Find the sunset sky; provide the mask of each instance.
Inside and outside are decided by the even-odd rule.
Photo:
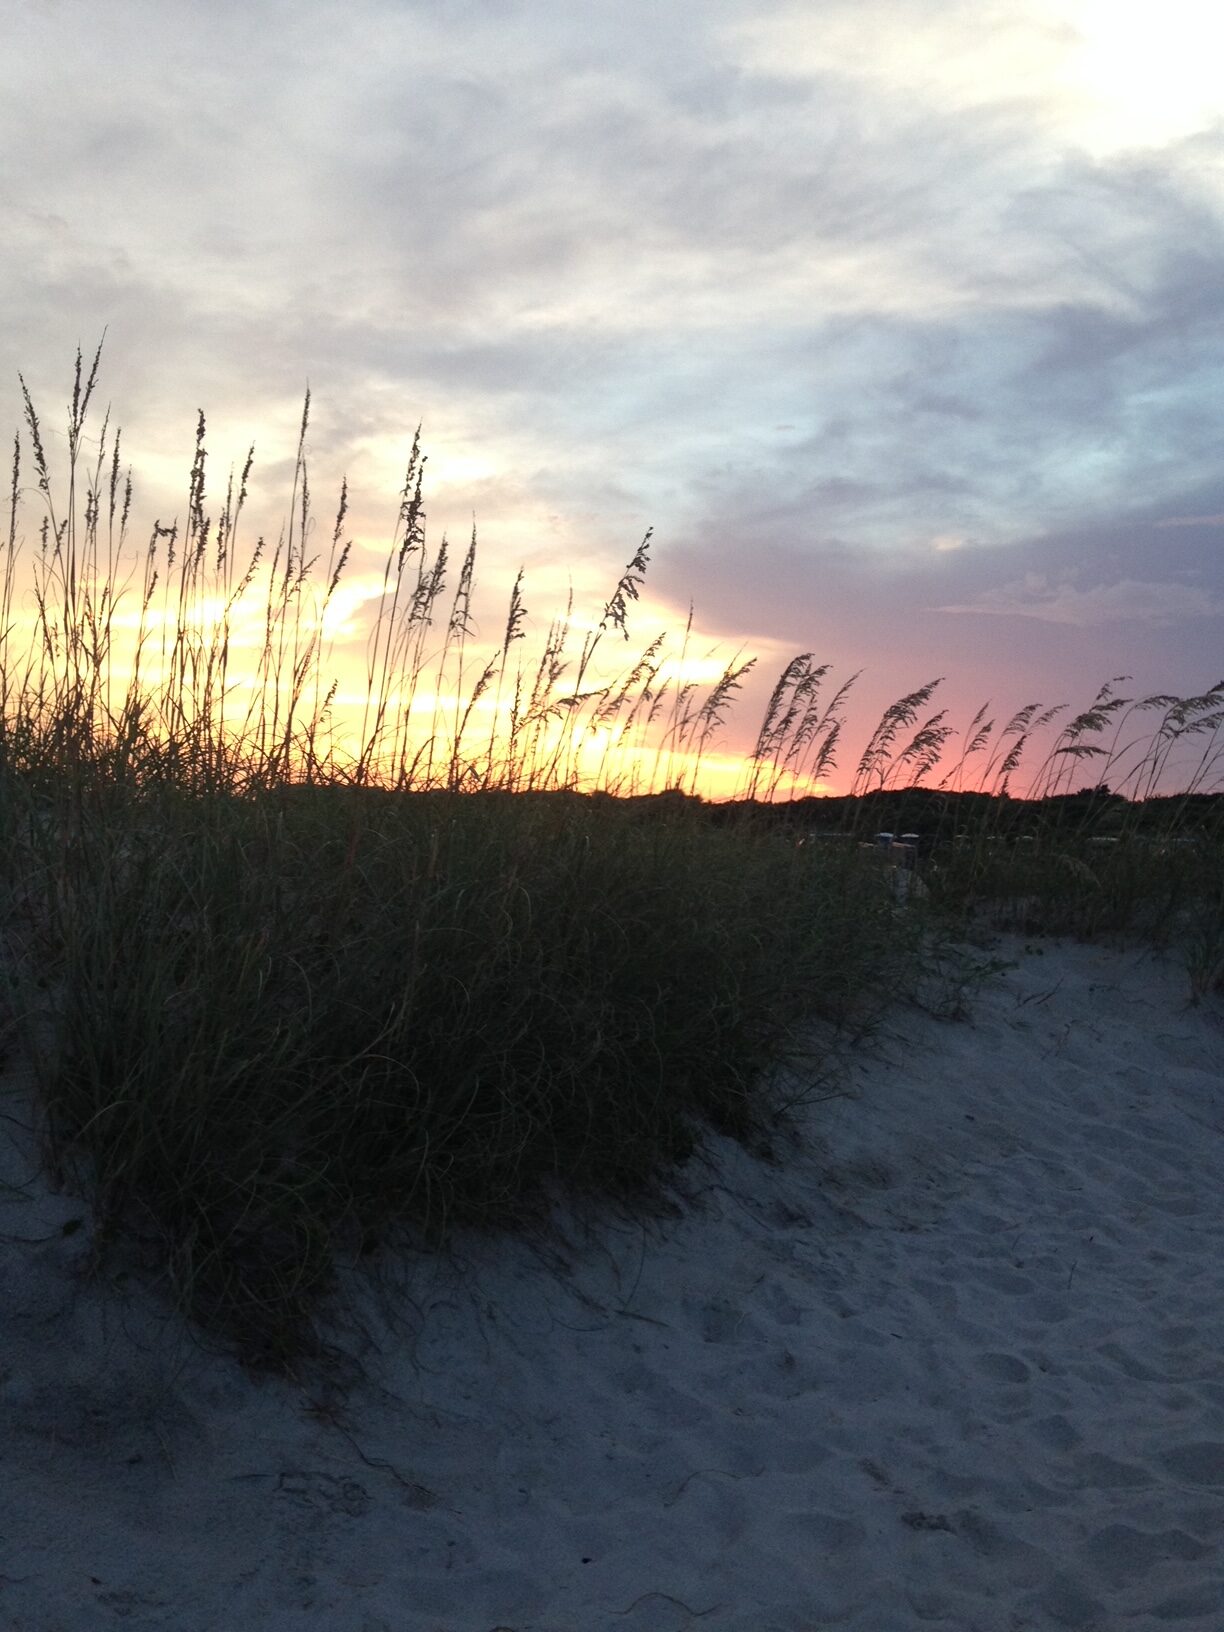
[[[728,752],[751,742],[771,680],[792,652],[811,650],[843,679],[859,668],[859,739],[884,703],[938,675],[957,726],[990,698],[1002,714],[1033,700],[1086,706],[1103,680],[1130,674],[1127,692],[1204,690],[1224,674],[1224,12],[1202,0],[756,0],[209,0],[1,0],[0,17],[0,429],[18,429],[22,370],[51,430],[61,425],[74,352],[107,335],[100,392],[123,425],[143,519],[181,511],[198,407],[208,415],[212,492],[254,439],[261,525],[283,513],[293,438],[307,382],[315,404],[309,451],[322,525],[348,472],[357,582],[381,566],[407,447],[421,423],[430,535],[463,544],[476,514],[490,634],[520,564],[534,623],[545,625],[568,591],[596,612],[649,525],[656,531],[647,596],[632,617],[638,647],[694,610],[700,648],[759,655],[760,669],[722,738]]]

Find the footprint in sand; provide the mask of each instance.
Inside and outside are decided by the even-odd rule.
[[[976,1363],[978,1370],[997,1381],[1012,1384],[1022,1384],[1028,1381],[1030,1374],[1028,1365],[1016,1357],[1005,1353],[985,1353],[978,1357]]]
[[[1140,1580],[1158,1565],[1172,1561],[1196,1562],[1211,1550],[1184,1531],[1173,1529],[1157,1532],[1147,1532],[1125,1524],[1113,1524],[1099,1531],[1088,1540],[1086,1549],[1096,1569],[1106,1581],[1122,1579],[1132,1582]]]
[[[1175,1477],[1206,1486],[1224,1486],[1224,1443],[1210,1441],[1189,1444],[1169,1451],[1162,1460]]]

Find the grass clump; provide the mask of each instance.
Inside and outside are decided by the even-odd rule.
[[[817,857],[780,836],[717,830],[691,820],[643,821],[621,804],[569,795],[400,796],[359,789],[288,789],[251,798],[166,792],[97,803],[85,788],[71,858],[46,838],[32,895],[53,913],[39,965],[50,983],[53,1020],[41,1064],[53,1159],[62,1166],[84,1156],[104,1235],[134,1229],[154,1243],[179,1297],[208,1324],[227,1328],[247,1350],[282,1356],[301,1344],[337,1257],[397,1236],[437,1237],[455,1222],[510,1224],[528,1215],[553,1180],[593,1194],[640,1195],[687,1155],[703,1124],[745,1139],[769,1126],[786,1092],[778,1073],[814,1013],[846,1018],[866,977],[902,960],[892,932],[893,902],[872,873]]]
[[[420,443],[412,444],[355,713],[345,726],[323,633],[351,554],[343,489],[325,558],[307,553],[313,530],[304,411],[288,517],[275,544],[240,542],[253,456],[228,483],[219,515],[207,511],[204,418],[199,419],[184,524],[156,522],[142,551],[129,544],[132,483],[104,424],[93,467],[84,467],[84,426],[98,371],[78,358],[69,415],[66,490],[58,494],[28,393],[26,453],[41,514],[27,585],[22,575],[23,443],[15,445],[0,624],[0,927],[19,1018],[37,1066],[49,1164],[91,1191],[101,1242],[138,1242],[183,1307],[257,1360],[282,1365],[311,1345],[314,1317],[341,1263],[393,1240],[438,1241],[455,1223],[516,1224],[537,1215],[559,1182],[591,1195],[640,1197],[689,1154],[704,1127],[752,1140],[820,1070],[809,1058],[814,1017],[859,1027],[918,975],[930,907],[952,924],[1023,901],[1051,928],[1192,923],[1200,984],[1219,981],[1220,893],[1202,890],[1202,825],[1183,799],[1156,846],[1091,849],[1096,823],[1060,800],[1063,767],[1085,759],[1123,708],[1108,691],[1056,746],[1040,799],[1042,843],[1011,844],[1020,815],[1006,788],[1042,710],[1021,710],[997,737],[981,710],[940,790],[920,786],[945,759],[953,734],[928,682],[893,705],[871,735],[835,820],[841,843],[803,843],[828,801],[779,799],[832,773],[844,740],[849,681],[826,695],[827,669],[805,653],[784,668],[745,768],[745,799],[721,808],[695,798],[702,760],[752,662],[731,661],[702,695],[670,661],[662,635],[609,678],[604,643],[619,644],[647,569],[649,533],[581,638],[568,606],[531,656],[520,574],[496,639],[476,639],[474,533],[451,586],[447,545],[426,549]],[[1214,744],[1224,706],[1219,688],[1200,699],[1146,699],[1164,710],[1151,756],[1134,770],[1149,795],[1184,736]],[[902,893],[887,858],[857,842],[919,798],[927,801],[919,885]],[[992,755],[969,843],[954,843],[967,761]]]
[[[130,553],[131,482],[104,425],[94,468],[83,469],[85,417],[97,376],[78,359],[69,417],[67,493],[58,497],[32,400],[25,403],[40,522],[27,591],[21,588],[22,445],[15,446],[4,595],[0,784],[5,944],[38,1074],[49,1164],[92,1193],[100,1244],[137,1243],[183,1307],[257,1360],[280,1365],[305,1348],[338,1264],[392,1239],[439,1240],[454,1223],[513,1224],[534,1215],[557,1182],[591,1194],[631,1197],[656,1186],[709,1126],[745,1140],[764,1130],[795,1086],[782,1077],[813,1014],[861,1021],[864,991],[905,961],[892,897],[875,872],[801,848],[766,825],[715,826],[682,797],[627,800],[576,791],[585,736],[637,746],[660,781],[700,759],[748,665],[732,663],[704,697],[666,677],[658,639],[618,678],[597,673],[601,639],[623,635],[648,562],[644,542],[573,653],[569,612],[551,625],[535,661],[524,659],[526,612],[518,579],[499,641],[473,648],[474,536],[449,593],[446,546],[426,553],[419,445],[414,442],[367,657],[366,692],[347,748],[335,727],[322,628],[349,556],[342,492],[319,600],[312,602],[304,415],[289,517],[275,546],[238,547],[251,458],[214,519],[205,508],[206,449],[200,417],[184,526],[155,522],[144,554]],[[419,689],[436,697],[423,731],[413,703]],[[240,638],[257,593],[254,658]],[[597,761],[596,790],[617,774]]]

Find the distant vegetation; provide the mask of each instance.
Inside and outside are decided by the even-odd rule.
[[[473,641],[474,534],[453,578],[446,545],[427,553],[418,444],[402,488],[353,736],[340,732],[323,628],[350,560],[343,492],[326,552],[315,560],[303,421],[290,513],[275,545],[239,546],[252,458],[209,513],[201,417],[183,525],[154,523],[143,546],[131,545],[132,481],[108,426],[87,461],[83,428],[98,374],[77,357],[63,481],[54,480],[33,401],[15,445],[0,640],[0,881],[12,1021],[37,1066],[47,1161],[93,1196],[100,1242],[134,1242],[172,1296],[254,1359],[282,1365],[305,1350],[337,1263],[396,1240],[437,1240],[459,1221],[520,1223],[538,1215],[558,1184],[628,1200],[656,1189],[707,1128],[762,1141],[790,1102],[824,1091],[828,1028],[862,1031],[897,997],[928,992],[933,947],[993,921],[1072,933],[1136,932],[1180,946],[1197,996],[1219,985],[1224,964],[1224,836],[1216,777],[1224,692],[1125,701],[1110,686],[1063,730],[1021,801],[1009,789],[1035,731],[1055,713],[1032,704],[997,728],[983,709],[958,744],[927,684],[890,707],[860,753],[847,798],[779,798],[831,775],[845,734],[845,697],[807,653],[786,666],[768,705],[738,802],[714,805],[695,796],[701,764],[750,665],[736,661],[703,693],[666,669],[662,635],[611,681],[596,669],[605,636],[623,636],[647,566],[649,534],[578,644],[567,610],[530,656],[520,578],[491,651]],[[1187,745],[1197,750],[1179,797],[1154,797]],[[873,843],[879,831],[919,834],[916,852]],[[254,649],[237,640],[258,595]]]

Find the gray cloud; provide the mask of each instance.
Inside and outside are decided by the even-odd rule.
[[[1078,627],[1141,621],[1168,628],[1192,618],[1224,619],[1224,598],[1200,586],[1125,579],[1084,588],[1070,580],[1052,581],[1043,574],[1035,573],[987,592],[968,603],[940,606],[938,612],[1029,617],[1052,623]]]

